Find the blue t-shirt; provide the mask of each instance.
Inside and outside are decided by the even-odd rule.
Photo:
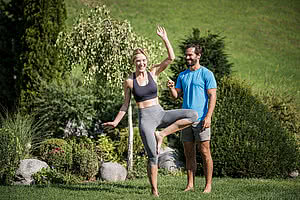
[[[175,88],[180,88],[183,92],[183,103],[182,108],[187,109],[192,109],[198,112],[198,116],[199,116],[198,120],[203,120],[205,117],[207,113],[208,109],[208,103],[209,99],[207,94],[207,90],[210,89],[217,88],[217,84],[214,76],[212,72],[206,68],[202,66],[197,70],[193,71],[189,69],[188,69],[180,73],[177,79],[176,86]]]

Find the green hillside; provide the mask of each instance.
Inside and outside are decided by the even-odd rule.
[[[209,1],[201,0],[192,0],[188,1],[178,0],[106,0],[99,1],[93,0],[66,0],[68,6],[69,24],[76,14],[77,16],[80,4],[91,7],[97,4],[95,2],[101,2],[107,5],[111,11],[112,15],[121,20],[128,20],[136,32],[153,39],[159,41],[155,33],[155,29],[157,24],[163,25],[167,29],[169,37],[177,54],[179,53],[178,45],[181,39],[192,32],[192,28],[198,28],[203,32],[209,30],[214,33],[219,33],[226,38],[226,50],[230,57],[230,61],[234,64],[234,74],[252,82],[255,89],[265,89],[274,88],[279,92],[286,92],[296,96],[298,105],[300,102],[300,0],[287,0],[283,1],[277,0],[216,0]]]

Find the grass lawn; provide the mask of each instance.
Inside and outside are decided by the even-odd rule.
[[[192,0],[188,1],[176,0],[103,0],[99,1],[91,0],[66,0],[68,7],[68,11],[69,17],[68,21],[69,27],[80,7],[80,3],[95,5],[95,2],[101,2],[107,5],[111,11],[113,17],[123,20],[128,20],[136,32],[144,36],[160,41],[155,32],[156,25],[160,24],[166,27],[170,39],[173,44],[176,54],[179,55],[179,50],[178,45],[181,39],[190,34],[193,28],[198,28],[203,32],[209,30],[214,33],[219,33],[225,37],[226,52],[229,54],[230,61],[234,64],[234,74],[250,81],[253,85],[254,89],[262,90],[271,88],[275,88],[278,92],[287,92],[295,96],[300,107],[300,10],[300,0],[287,0],[283,1],[279,0],[229,0],[216,0],[212,1],[200,0]]]
[[[213,187],[213,192],[209,194],[203,194],[199,188],[204,185],[204,177],[197,177],[196,180],[199,185],[194,192],[183,192],[186,182],[186,177],[184,176],[175,177],[171,176],[159,177],[159,183],[160,199],[166,199],[170,200],[181,199],[214,199],[233,200],[262,199],[266,200],[271,199],[290,200],[299,199],[300,195],[300,179],[279,179],[275,180],[265,179],[243,179],[221,178],[214,178]],[[39,186],[0,186],[0,199],[3,200],[55,200],[59,199],[66,200],[72,200],[83,199],[87,200],[98,199],[128,199],[132,200],[137,199],[155,199],[150,194],[150,186],[146,178],[142,179],[130,180],[123,182],[110,183],[104,182],[99,182],[76,185],[55,185],[43,187]]]

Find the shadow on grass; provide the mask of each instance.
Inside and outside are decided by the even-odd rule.
[[[100,191],[115,192],[119,190],[123,192],[124,192],[124,188],[126,190],[135,191],[144,190],[148,188],[149,187],[143,186],[137,186],[128,184],[128,182],[127,182],[123,184],[118,183],[100,182],[101,183],[98,182],[94,183],[85,183],[78,185],[79,184],[74,185],[70,185],[60,184],[51,185],[51,187],[65,190],[80,191]]]

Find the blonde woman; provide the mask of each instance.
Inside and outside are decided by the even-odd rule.
[[[130,75],[128,79],[125,80],[124,85],[124,89],[125,97],[124,102],[119,112],[113,121],[104,123],[103,125],[115,128],[122,119],[126,113],[130,102],[131,92],[133,94],[137,104],[139,117],[139,130],[148,158],[148,165],[147,170],[150,183],[152,187],[151,191],[153,196],[159,196],[157,186],[158,160],[159,151],[164,137],[175,132],[183,129],[191,125],[196,122],[198,117],[197,112],[190,109],[179,109],[166,111],[160,106],[157,94],[157,82],[159,74],[165,70],[170,63],[176,58],[172,47],[168,39],[166,31],[163,27],[157,26],[157,35],[163,40],[169,56],[159,64],[154,65],[148,70],[148,58],[145,50],[139,48],[134,51],[132,58],[132,60],[136,68],[136,71]],[[155,130],[158,128],[165,128],[159,132]]]

